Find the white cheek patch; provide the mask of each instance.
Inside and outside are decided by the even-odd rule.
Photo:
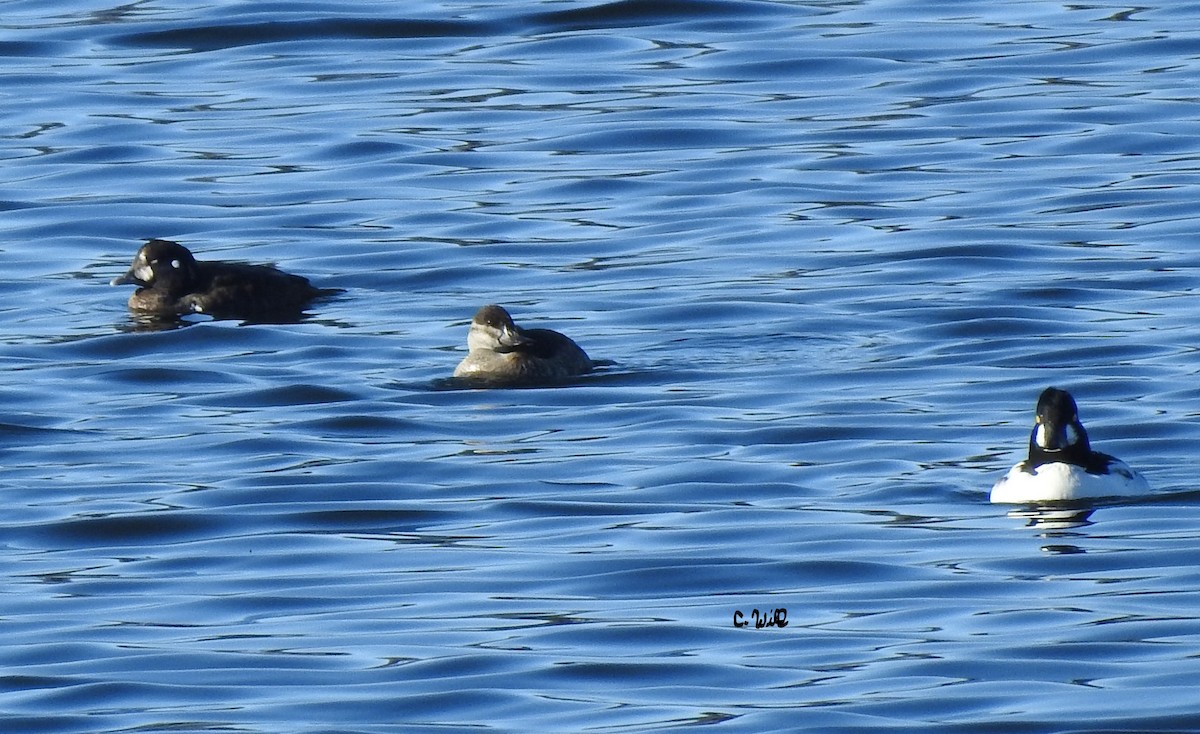
[[[174,269],[178,269],[181,267],[181,263],[179,260],[175,259],[170,262],[170,266]]]
[[[1080,440],[1080,434],[1074,424],[1069,424],[1065,426],[1064,432],[1065,442],[1064,446],[1055,447],[1051,445],[1052,437],[1047,430],[1046,425],[1038,423],[1036,427],[1034,440],[1039,447],[1049,450],[1055,450],[1077,445]]]
[[[134,275],[141,281],[147,283],[152,282],[154,278],[154,273],[152,267],[149,265],[142,265],[134,270]]]

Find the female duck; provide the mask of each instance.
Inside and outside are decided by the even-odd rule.
[[[536,384],[559,381],[590,372],[593,368],[593,363],[582,349],[568,337],[555,331],[546,329],[524,329],[516,325],[507,311],[499,305],[487,305],[480,309],[473,318],[467,338],[469,353],[456,368],[453,376],[498,385]]]
[[[251,320],[297,317],[314,298],[337,291],[313,287],[306,278],[281,272],[272,266],[216,261],[197,261],[189,250],[176,242],[154,238],[140,249],[127,273],[111,281],[113,285],[135,284],[139,287],[129,299],[129,309],[154,316],[169,317],[198,313],[220,318]]]
[[[1148,482],[1124,462],[1114,457],[1091,449],[1086,432],[1079,419],[1076,403],[1068,392],[1051,387],[1042,392],[1036,408],[1035,424],[1030,438],[1028,458],[1016,465],[992,487],[990,498],[992,503],[1029,503],[1063,501],[1137,495],[1149,492]]]

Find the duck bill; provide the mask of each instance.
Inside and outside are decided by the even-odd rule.
[[[130,268],[124,275],[115,278],[110,281],[110,285],[116,286],[121,285],[136,285],[140,287],[149,287],[149,282],[138,273],[147,268],[141,267]]]
[[[500,346],[506,349],[512,349],[529,344],[531,341],[517,330],[506,327],[502,327],[498,338],[498,342]]]

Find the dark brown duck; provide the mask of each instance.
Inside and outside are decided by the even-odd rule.
[[[162,317],[203,314],[222,319],[263,320],[298,317],[314,299],[339,291],[314,287],[303,277],[283,272],[271,266],[219,261],[198,261],[187,248],[173,241],[153,239],[140,249],[127,273],[111,281],[113,285],[133,284],[139,286],[129,300],[129,308],[135,312]]]

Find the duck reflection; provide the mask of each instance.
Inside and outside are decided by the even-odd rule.
[[[1027,527],[1033,527],[1045,530],[1067,530],[1090,526],[1094,523],[1090,519],[1095,507],[1082,507],[1042,506],[1037,505],[1009,511],[1008,516],[1024,520]]]
[[[1080,554],[1088,552],[1079,545],[1065,541],[1076,538],[1082,539],[1087,537],[1087,533],[1080,531],[1094,524],[1090,518],[1096,507],[1090,506],[1033,505],[1009,511],[1008,516],[1025,521],[1025,527],[1036,528],[1042,538],[1057,541],[1040,546],[1043,552],[1058,555]]]

